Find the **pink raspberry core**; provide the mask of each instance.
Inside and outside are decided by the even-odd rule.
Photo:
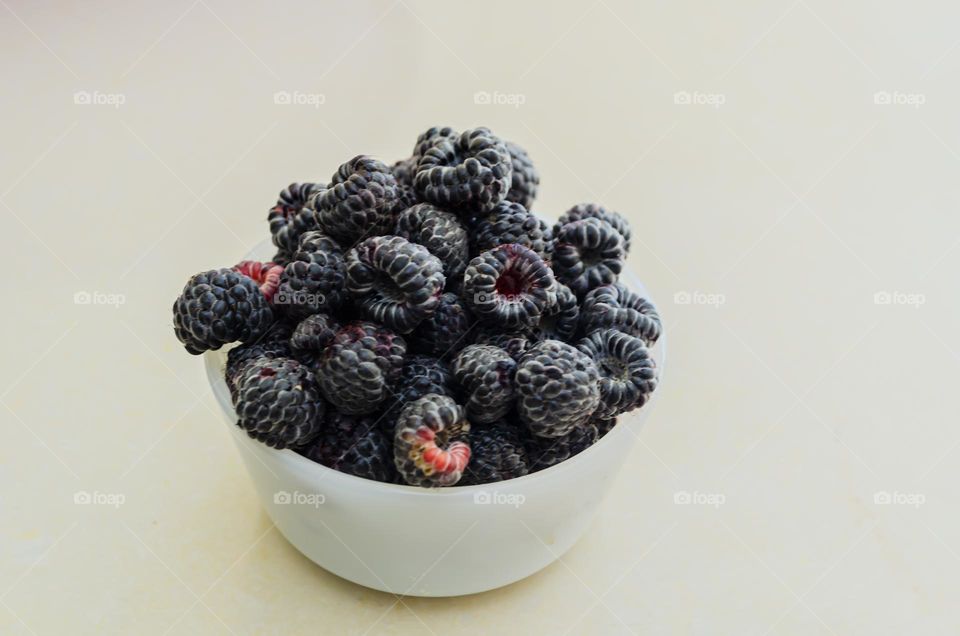
[[[239,263],[233,267],[233,270],[247,276],[257,282],[260,289],[269,303],[271,301],[279,286],[281,276],[283,272],[283,267],[272,263],[266,263],[247,260]]]
[[[435,432],[427,427],[421,427],[415,432],[418,440],[419,451],[416,462],[421,470],[428,469],[423,472],[444,474],[462,472],[468,463],[471,453],[469,445],[463,442],[455,442],[445,449],[438,446]]]

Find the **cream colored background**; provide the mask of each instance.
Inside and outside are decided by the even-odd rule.
[[[1,2],[3,69],[0,247],[4,256],[0,432],[0,632],[5,634],[204,633],[940,634],[960,631],[957,407],[960,156],[958,12],[952,3],[731,2],[443,3],[439,2],[233,3],[217,0],[118,3]],[[302,558],[270,527],[218,417],[198,359],[186,355],[173,337],[168,309],[188,275],[232,263],[267,232],[265,215],[278,190],[292,180],[325,180],[344,159],[363,152],[391,160],[407,156],[418,132],[435,124],[485,125],[527,147],[543,175],[537,211],[552,217],[577,201],[599,201],[628,215],[637,238],[630,263],[657,297],[669,331],[671,360],[658,407],[594,527],[561,562],[510,588],[457,600],[397,599],[340,581]],[[74,104],[76,90],[123,95],[121,107]],[[322,106],[274,104],[276,90],[324,95]],[[123,495],[121,507],[73,504],[79,491]],[[724,496],[720,507],[674,504],[682,491]],[[477,91],[522,96],[521,106],[475,104]],[[123,295],[123,305],[74,304],[83,291]],[[877,91],[913,96],[920,106],[874,103]],[[724,102],[719,106],[674,103],[681,90]],[[874,503],[882,492],[923,501],[921,506]],[[682,292],[725,301],[718,306],[674,302]],[[875,292],[899,293],[893,305],[875,304]]]

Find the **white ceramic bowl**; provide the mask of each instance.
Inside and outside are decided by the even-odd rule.
[[[610,484],[620,470],[656,400],[621,418],[619,424],[595,445],[567,461],[528,476],[488,485],[431,489],[380,483],[337,472],[288,450],[275,450],[251,439],[238,426],[223,374],[226,352],[218,351],[204,354],[208,377],[230,432],[242,456],[263,507],[282,534],[299,551],[326,570],[357,584],[394,594],[433,597],[472,594],[507,585],[539,571],[565,553],[584,534]],[[666,338],[661,337],[653,352],[663,381]],[[255,249],[248,258],[269,259],[271,251],[268,242]],[[624,280],[634,290],[645,294],[644,286],[629,273]]]

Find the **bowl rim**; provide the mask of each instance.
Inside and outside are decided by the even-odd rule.
[[[250,445],[256,445],[259,451],[274,455],[280,461],[297,466],[302,470],[315,472],[321,480],[328,478],[383,492],[422,497],[460,497],[501,488],[511,488],[552,478],[562,470],[573,470],[588,460],[600,444],[609,444],[627,434],[637,436],[639,432],[623,430],[631,427],[631,423],[642,422],[650,415],[662,389],[667,357],[667,333],[665,327],[652,350],[658,367],[658,387],[650,401],[636,411],[618,416],[632,420],[619,423],[605,435],[585,450],[570,458],[547,468],[516,478],[485,484],[428,488],[406,484],[393,484],[372,480],[341,472],[314,461],[290,449],[275,449],[250,438],[236,424],[237,417],[229,396],[223,373],[222,355],[225,350],[205,351],[203,356],[206,375],[215,399],[233,429],[231,433]],[[625,268],[621,275],[629,287],[657,306],[656,302],[647,291],[646,287],[632,270]],[[246,255],[246,259],[256,259],[266,245],[273,245],[265,239]]]

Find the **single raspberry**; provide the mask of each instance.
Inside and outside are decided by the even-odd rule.
[[[261,291],[269,303],[272,303],[275,294],[279,287],[280,279],[284,268],[271,262],[267,263],[256,261],[245,260],[234,266],[233,270],[245,275],[257,282]]]
[[[215,350],[228,343],[257,341],[270,327],[274,321],[273,311],[257,282],[245,275],[230,269],[223,268],[200,273],[191,277],[173,305],[173,317],[175,334],[188,352],[197,356],[207,350]]]
[[[623,237],[607,222],[593,218],[568,223],[562,227],[555,237],[552,266],[559,280],[567,284],[579,299],[598,286],[615,283],[623,267],[625,254]]]
[[[281,358],[269,359],[261,358],[246,367],[238,381],[234,404],[238,418],[238,425],[257,439],[275,448],[302,446],[311,441],[320,431],[325,410],[325,406],[312,373],[307,367],[294,360]]]
[[[547,439],[528,434],[522,436],[527,453],[530,472],[534,472],[545,469],[564,461],[587,449],[598,440],[598,428],[591,422],[576,426],[563,436]]]
[[[530,248],[546,261],[550,261],[550,252],[551,233],[546,223],[518,203],[504,201],[497,205],[488,215],[478,221],[474,230],[474,244],[477,251],[482,252],[497,246],[515,243]]]
[[[318,229],[314,210],[308,203],[314,196],[326,189],[326,184],[310,183],[292,183],[280,193],[277,203],[268,213],[268,221],[273,242],[284,255],[291,255],[296,251],[301,235],[307,231]]]
[[[466,419],[464,410],[450,397],[434,394],[429,394],[405,406],[399,415],[394,441],[395,464],[402,478],[410,485],[426,487],[453,486],[459,481],[471,455],[469,440],[470,424]]]
[[[654,305],[648,300],[629,290],[622,284],[600,286],[586,296],[581,306],[581,330],[587,335],[599,329],[614,329],[642,339],[650,346],[656,342],[662,331],[661,319]]]
[[[511,157],[512,169],[512,182],[506,200],[519,203],[529,210],[536,197],[540,179],[539,174],[527,153],[523,148],[513,142],[506,142],[505,144]]]
[[[505,416],[513,407],[515,398],[514,376],[518,363],[505,351],[497,347],[488,345],[470,345],[461,351],[453,362],[453,373],[465,396],[467,414],[471,422],[480,423],[492,422]]]
[[[557,303],[544,312],[538,325],[534,330],[538,340],[554,339],[569,342],[576,334],[579,324],[580,311],[576,295],[564,283],[556,282]]]
[[[265,338],[261,341],[240,345],[231,349],[228,353],[224,373],[224,378],[233,400],[236,400],[237,383],[247,366],[261,359],[291,358],[293,353],[286,339],[273,339]]]
[[[398,415],[405,405],[429,394],[437,394],[455,398],[455,387],[454,378],[447,365],[440,360],[429,356],[415,355],[407,358],[404,362],[393,393],[388,400],[389,405],[380,421],[381,429],[393,435]]]
[[[347,254],[346,263],[346,288],[358,298],[358,305],[364,315],[402,333],[408,333],[424,320],[434,313],[439,303],[445,280],[442,270],[442,263],[423,246],[408,241],[398,236],[377,236],[365,240]]]
[[[469,260],[469,245],[467,231],[455,215],[427,203],[420,203],[406,209],[399,215],[395,232],[399,236],[411,242],[422,245],[441,261],[446,279],[461,278]]]
[[[512,244],[497,247],[483,253],[472,260],[465,271],[463,294],[474,313],[480,320],[509,329],[525,329],[538,325],[544,311],[556,303],[556,288],[552,270],[534,251],[520,245]]]
[[[316,462],[344,473],[380,482],[396,483],[398,477],[394,462],[392,437],[386,435],[375,425],[375,419],[369,416],[355,416],[343,414],[331,409],[324,421],[323,430],[311,445],[301,453]]]
[[[657,387],[657,373],[656,364],[643,340],[615,330],[597,330],[581,341],[578,348],[594,360],[600,373],[600,405],[595,413],[596,417],[609,418],[631,411],[644,405]]]
[[[518,413],[533,435],[550,438],[562,437],[586,421],[597,408],[600,396],[599,385],[599,373],[593,360],[573,346],[554,340],[546,340],[532,347],[522,358],[517,369],[515,379],[518,396]]]
[[[428,147],[419,160],[414,185],[424,200],[444,206],[448,205],[481,211],[488,211],[505,198],[511,184],[511,161],[509,152],[502,141],[485,128],[464,131],[457,139],[437,135],[431,139]]]
[[[476,324],[465,301],[455,294],[447,292],[440,296],[440,301],[435,312],[421,323],[410,335],[408,339],[411,349],[419,353],[449,359],[453,357],[464,347],[472,343]]]
[[[323,353],[317,372],[318,381],[324,396],[340,411],[347,414],[365,414],[375,412],[391,394],[392,387],[398,379],[406,351],[406,344],[403,338],[390,331],[370,322],[354,322],[340,329]]]
[[[505,351],[515,360],[519,361],[529,348],[533,346],[536,342],[529,333],[523,332],[504,332],[497,330],[484,328],[478,331],[475,343],[495,346]]]
[[[591,424],[595,425],[598,431],[598,436],[601,438],[608,434],[618,423],[618,419],[615,417],[607,419],[603,419],[595,418],[591,420]]]
[[[524,446],[518,425],[502,420],[490,423],[472,426],[469,437],[471,450],[471,457],[459,485],[475,485],[498,482],[523,476],[529,472],[527,451]]]
[[[332,317],[324,314],[316,314],[309,316],[299,323],[289,339],[290,349],[297,354],[312,357],[318,356],[333,339],[340,326]]]
[[[317,219],[320,227],[336,239],[346,244],[352,244],[363,237],[385,233],[393,230],[395,209],[399,193],[396,180],[388,167],[378,160],[360,155],[343,164],[333,176],[329,187],[316,199]]]
[[[568,223],[588,218],[596,218],[608,223],[624,237],[624,251],[629,254],[631,243],[631,229],[629,221],[617,212],[607,209],[600,205],[589,203],[575,205],[560,216],[553,229],[554,235],[558,234],[560,229]]]
[[[295,318],[301,318],[317,313],[329,313],[335,311],[344,301],[345,269],[343,253],[338,243],[324,233],[317,231],[310,231],[303,235],[297,251],[284,269],[274,304],[282,308],[284,313]]]

